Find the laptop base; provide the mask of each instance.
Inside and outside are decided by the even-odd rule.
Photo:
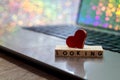
[[[103,48],[108,50],[120,53],[120,36],[115,35],[111,34],[103,33],[100,32],[87,29],[86,29],[88,36],[87,34],[87,38],[85,42],[86,45],[102,45]],[[60,38],[65,39],[69,36],[72,35],[74,35],[75,31],[82,28],[78,27],[77,27],[73,25],[53,25],[49,26],[49,25],[47,26],[38,26],[26,27],[22,27],[25,29],[40,33],[43,33],[48,35],[55,36]]]

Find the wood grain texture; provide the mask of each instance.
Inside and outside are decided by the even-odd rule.
[[[37,69],[22,62],[18,60],[12,58],[2,53],[2,55],[0,52],[0,80],[60,80],[54,76],[51,75]]]

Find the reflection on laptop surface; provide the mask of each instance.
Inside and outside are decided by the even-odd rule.
[[[115,0],[106,0],[108,1],[102,0],[82,0],[79,7],[78,12],[76,23],[78,25],[54,25],[48,26],[48,25],[43,27],[41,26],[36,26],[29,28],[25,28],[33,31],[40,32],[50,35],[56,36],[64,39],[68,37],[70,35],[75,33],[76,29],[84,28],[88,32],[88,36],[86,42],[84,42],[88,45],[102,45],[104,49],[107,49],[112,51],[119,52],[120,54],[120,33],[119,35],[120,29],[120,2]]]

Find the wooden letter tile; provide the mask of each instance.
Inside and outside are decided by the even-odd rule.
[[[69,57],[67,56],[74,57],[94,57],[92,58],[97,57],[103,57],[103,50],[102,46],[84,46],[84,48],[83,49],[75,48],[70,48],[64,45],[58,45],[57,47],[56,45],[55,52],[55,56],[60,56]]]

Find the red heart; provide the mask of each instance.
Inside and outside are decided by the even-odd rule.
[[[83,48],[84,47],[84,43],[87,36],[87,32],[85,30],[81,29],[82,30],[78,30],[76,31],[74,36],[69,36],[66,40],[66,44],[69,46],[67,47],[76,48]]]

